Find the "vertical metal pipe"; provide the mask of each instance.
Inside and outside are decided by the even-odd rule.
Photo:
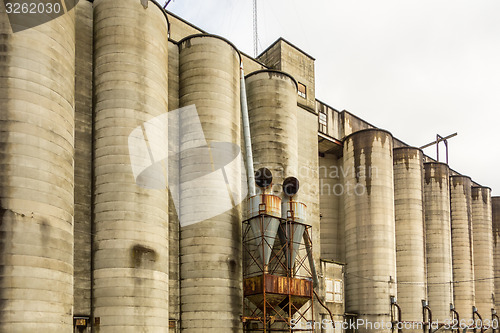
[[[255,178],[253,162],[253,157],[251,137],[249,117],[248,110],[246,90],[243,63],[240,63],[240,89],[241,107],[244,137],[246,158],[247,174],[248,190],[248,196],[251,197],[256,194],[255,183]]]

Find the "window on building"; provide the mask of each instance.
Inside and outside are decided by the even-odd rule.
[[[342,282],[341,280],[337,280],[326,278],[326,302],[341,303],[343,302],[343,293]]]
[[[322,111],[320,111],[319,114],[319,131],[323,133],[328,134],[327,131],[327,114]]]
[[[300,83],[298,83],[298,95],[301,97],[305,98],[307,97],[306,92],[306,86],[304,84]]]

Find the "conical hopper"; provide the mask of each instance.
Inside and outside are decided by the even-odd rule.
[[[279,228],[278,233],[281,243],[287,247],[285,254],[288,269],[292,269],[296,259],[302,240],[305,229],[305,224],[301,224],[306,222],[306,205],[302,203],[290,200],[282,202],[282,218],[287,220],[286,224]]]
[[[305,226],[301,224],[288,222],[287,224],[283,223],[282,227],[280,227],[278,231],[278,235],[282,244],[286,245],[285,255],[287,262],[287,268],[292,269],[300,247],[305,229]]]
[[[272,217],[259,217],[255,218],[249,221],[254,237],[254,241],[262,263],[264,264],[264,266],[269,264],[269,262],[280,222],[279,219]]]
[[[249,223],[253,233],[255,246],[256,245],[260,260],[264,267],[269,264],[269,263],[280,222],[279,223],[279,218],[281,215],[281,199],[275,195],[267,194],[261,194],[250,198],[249,201],[249,216],[252,218]]]

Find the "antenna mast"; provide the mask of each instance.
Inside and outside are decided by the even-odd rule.
[[[258,38],[257,19],[257,0],[253,0],[253,32],[254,52],[254,57],[257,57],[258,55]]]

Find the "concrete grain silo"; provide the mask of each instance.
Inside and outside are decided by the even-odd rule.
[[[136,332],[148,329],[162,331],[168,331],[168,198],[164,176],[167,139],[167,126],[165,114],[168,110],[168,83],[167,79],[168,63],[168,23],[164,11],[154,2],[144,2],[133,0],[95,0],[94,5],[94,187],[93,299],[94,329],[104,332]]]
[[[450,183],[451,221],[452,248],[453,282],[454,280],[454,303],[456,310],[460,314],[460,318],[467,320],[472,318],[472,307],[475,303],[474,292],[474,275],[473,260],[472,227],[471,188],[471,178],[464,176],[450,176]]]
[[[403,311],[403,321],[422,321],[422,309],[421,300],[426,298],[426,276],[425,243],[424,213],[423,204],[423,181],[424,177],[423,162],[423,153],[419,148],[404,147],[394,149],[394,179],[396,235],[396,252],[397,274],[397,300]]]
[[[0,243],[0,332],[70,332],[72,328],[73,296],[73,279],[74,155],[75,43],[75,21],[74,10],[35,27],[28,26],[16,27],[24,30],[13,33],[6,13],[2,9],[0,27],[1,44],[0,49],[0,167],[0,230],[2,235]]]
[[[181,223],[180,242],[181,306],[181,327],[184,332],[234,332],[241,329],[240,315],[242,311],[241,240],[241,190],[241,165],[215,166],[210,156],[226,157],[239,154],[240,141],[240,54],[233,45],[221,37],[210,35],[193,35],[179,41],[179,95],[180,107],[195,105],[210,152],[207,156],[197,154],[197,150],[188,150],[180,156],[180,217]],[[193,144],[190,139],[190,119],[183,119],[181,114],[181,137],[181,147],[187,147]],[[202,180],[196,181],[197,177],[210,177],[211,171],[224,174],[225,183],[208,183]],[[233,207],[228,207],[225,212],[210,217],[210,212],[224,211],[221,198],[227,198],[229,189]],[[215,198],[205,206],[198,201],[207,199]],[[184,220],[189,220],[191,225],[183,225]],[[207,167],[214,166],[213,170]],[[224,145],[228,150],[224,151]]]
[[[433,320],[437,320],[440,322],[450,319],[450,303],[453,303],[452,268],[451,239],[450,208],[449,175],[449,168],[447,164],[436,162],[424,163],[424,206],[425,218],[426,240],[427,281],[428,287],[428,302],[433,314]]]
[[[391,309],[390,296],[396,296],[396,255],[394,213],[393,158],[393,139],[391,133],[377,129],[370,129],[356,132],[345,138],[344,145],[345,200],[345,213],[346,263],[346,312],[358,314],[358,319],[363,319],[373,323],[382,321],[387,325],[391,319],[390,313]],[[371,331],[363,327],[359,327],[360,332]],[[391,331],[386,328],[381,331]]]
[[[246,85],[255,170],[264,167],[272,171],[273,177],[273,193],[282,197],[281,186],[285,178],[289,176],[297,177],[298,157],[297,97],[297,82],[288,74],[274,70],[260,70],[252,73],[246,77]]]
[[[492,308],[494,308],[494,274],[493,249],[492,212],[491,189],[487,187],[472,187],[471,193],[472,195],[472,215],[474,268],[475,288],[475,304],[479,312],[483,319],[490,318]]]
[[[500,276],[500,197],[491,197],[492,207],[492,220],[493,240],[493,244],[494,276],[496,277]],[[500,279],[496,278],[494,280],[494,289],[495,299],[494,306],[496,310],[500,309]]]

